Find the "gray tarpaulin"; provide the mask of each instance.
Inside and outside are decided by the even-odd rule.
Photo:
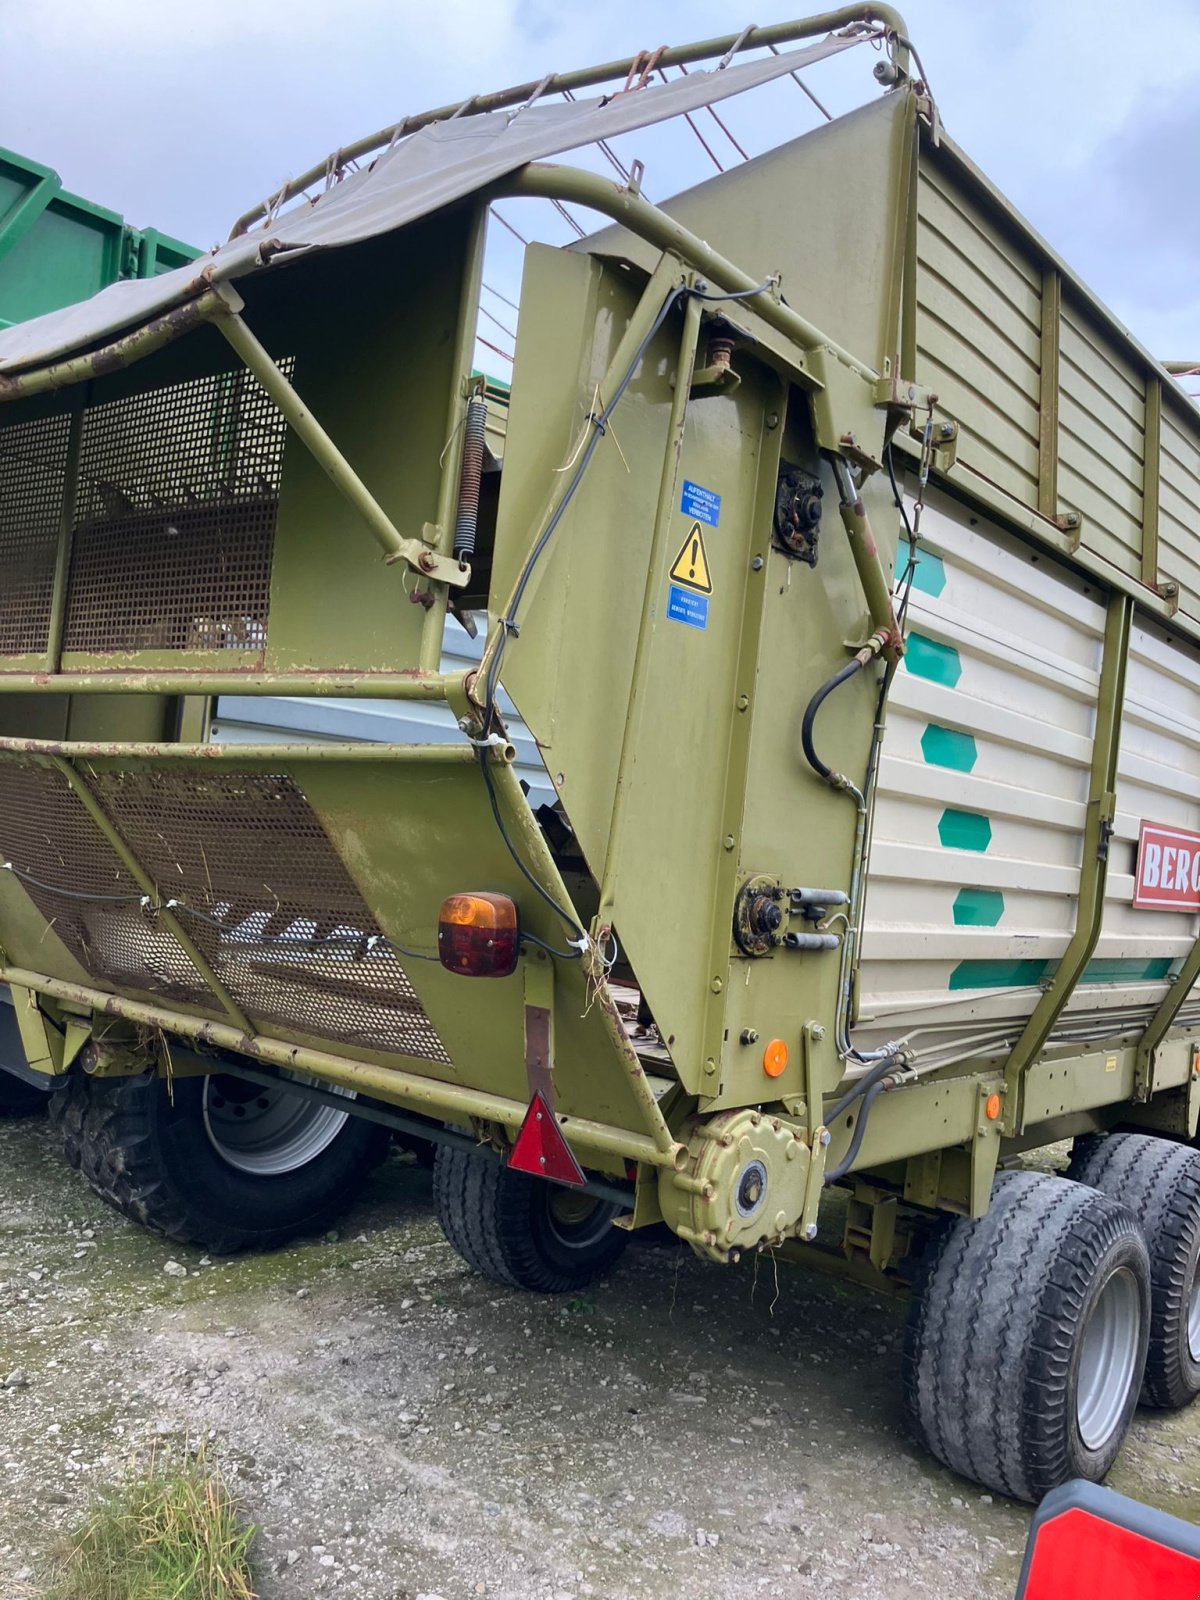
[[[517,110],[464,116],[430,124],[387,151],[370,166],[329,188],[314,204],[299,204],[250,234],[228,242],[208,256],[155,278],[115,283],[83,303],[0,330],[0,371],[10,371],[62,359],[104,342],[195,297],[207,282],[236,279],[295,258],[296,253],[356,243],[401,227],[498,180],[522,166],[681,115],[761,85],[860,43],[855,37],[831,37],[809,47],[721,69],[701,71],[605,99],[536,103]],[[267,263],[260,258],[259,249],[267,239],[273,243]]]

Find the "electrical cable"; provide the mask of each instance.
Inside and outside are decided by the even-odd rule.
[[[502,839],[511,856],[521,873],[545,902],[586,945],[588,936],[574,915],[563,908],[527,867],[515,847],[504,825],[489,767],[486,749],[478,748],[477,753],[493,816]]]
[[[110,895],[78,891],[48,884],[17,868],[10,862],[0,863],[0,869],[10,872],[19,880],[59,897],[72,900],[97,903],[127,904],[145,902],[149,898],[139,892]]]
[[[857,1157],[862,1144],[871,1107],[878,1096],[885,1088],[884,1081],[877,1081],[866,1091],[850,1143],[845,1153],[836,1166],[826,1171],[823,1179],[824,1185],[828,1186],[838,1181],[848,1173]]]

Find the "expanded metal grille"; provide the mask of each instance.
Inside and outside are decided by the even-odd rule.
[[[43,652],[47,647],[56,553],[62,506],[69,422],[65,415],[0,427],[0,656]]]
[[[0,849],[5,863],[10,863],[39,911],[78,962],[92,975],[112,985],[175,1000],[204,1003],[210,994],[193,965],[174,940],[140,904],[141,893],[59,770],[8,758],[0,761]]]
[[[252,1018],[378,1050],[402,1052],[445,1063],[449,1058],[402,968],[295,781],[290,776],[168,770],[92,773],[88,782],[134,856],[152,876],[163,896],[180,901],[180,920],[237,1001]]]
[[[286,422],[256,379],[245,369],[147,391],[88,409],[84,417],[64,648],[87,652],[220,649],[261,650],[266,639],[271,565],[286,432]],[[290,376],[293,361],[279,363]]]
[[[368,1048],[447,1063],[450,1058],[394,953],[344,868],[302,792],[290,776],[170,770],[99,772],[89,769],[85,780],[122,840],[156,884],[160,905],[175,900],[175,915],[240,1006],[255,1021]],[[196,1003],[211,1011],[220,1009],[193,965],[158,919],[59,770],[7,757],[0,761],[0,849],[42,914],[87,972],[119,989]]]

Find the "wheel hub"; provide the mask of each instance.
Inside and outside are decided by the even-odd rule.
[[[740,1251],[782,1242],[801,1233],[811,1155],[801,1130],[786,1119],[744,1109],[719,1114],[694,1128],[688,1144],[689,1160],[683,1172],[665,1171],[660,1175],[660,1202],[665,1220],[700,1253],[722,1261],[735,1258]]]
[[[1107,1278],[1093,1306],[1081,1342],[1076,1395],[1077,1424],[1084,1446],[1096,1452],[1107,1444],[1122,1421],[1130,1390],[1137,1376],[1142,1310],[1137,1281],[1129,1270],[1122,1268]]]
[[[225,1162],[242,1172],[262,1177],[281,1176],[303,1168],[325,1151],[345,1126],[349,1114],[288,1088],[282,1083],[265,1087],[227,1074],[213,1074],[205,1079],[202,1109],[205,1130],[212,1146]]]

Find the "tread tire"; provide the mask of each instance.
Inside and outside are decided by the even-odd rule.
[[[317,1231],[354,1201],[388,1148],[387,1131],[352,1116],[329,1146],[305,1166],[284,1175],[265,1177],[238,1171],[225,1162],[209,1142],[201,1116],[202,1077],[178,1079],[170,1086],[155,1074],[93,1079],[76,1073],[52,1096],[51,1117],[61,1130],[67,1163],[81,1171],[94,1193],[124,1216],[168,1238],[223,1254],[275,1246],[298,1234]]]
[[[1193,1357],[1187,1336],[1192,1291],[1200,1265],[1200,1152],[1191,1146],[1150,1135],[1127,1133],[1076,1138],[1067,1176],[1126,1204],[1138,1219],[1148,1246],[1151,1270],[1151,1327],[1146,1369],[1141,1396],[1142,1403],[1164,1409],[1182,1409],[1200,1395],[1200,1362]]]
[[[988,1212],[980,1219],[955,1221],[929,1246],[914,1289],[903,1349],[904,1399],[916,1440],[951,1469],[1005,1495],[1033,1502],[1072,1477],[1101,1480],[1115,1459],[1137,1401],[1149,1329],[1150,1273],[1146,1247],[1136,1218],[1126,1207],[1077,1183],[1032,1172],[1016,1171],[998,1175]],[[1082,1331],[1103,1285],[1118,1269],[1130,1270],[1140,1290],[1142,1317],[1136,1370],[1123,1412],[1104,1445],[1093,1451],[1082,1442],[1076,1419],[1076,1387]]]
[[[511,1170],[489,1154],[479,1154],[453,1146],[439,1146],[434,1164],[434,1196],[438,1219],[449,1243],[474,1272],[500,1285],[547,1293],[561,1293],[580,1289],[613,1268],[628,1242],[629,1232],[611,1225],[596,1234],[593,1228],[578,1247],[568,1247],[553,1222],[550,1207],[559,1186]]]

